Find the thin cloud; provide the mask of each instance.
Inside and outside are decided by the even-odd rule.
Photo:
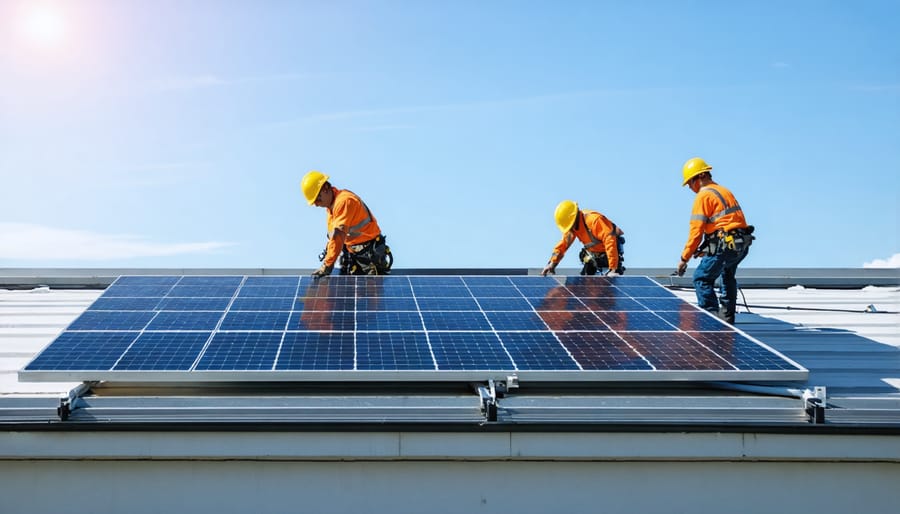
[[[361,127],[357,128],[356,131],[361,132],[378,132],[385,131],[416,129],[416,125],[392,124],[388,124],[386,125],[377,125]]]
[[[785,62],[779,61],[772,63],[772,67],[782,69],[791,67],[791,65]]]
[[[279,74],[238,77],[224,77],[212,74],[205,74],[190,76],[182,76],[168,77],[151,81],[150,85],[153,90],[162,92],[177,91],[184,91],[241,84],[267,82],[292,81],[313,77],[309,74],[288,73],[286,74]]]
[[[900,253],[898,253],[886,259],[876,259],[870,262],[864,263],[863,266],[865,268],[900,268]]]
[[[662,90],[668,88],[646,88],[648,89],[587,90],[499,99],[440,104],[427,104],[419,105],[331,112],[308,115],[280,121],[276,121],[260,126],[264,128],[274,128],[310,122],[324,122],[376,117],[387,117],[406,114],[416,114],[430,112],[450,111],[481,108],[491,108],[532,104],[536,103],[602,95],[616,95],[655,90]]]
[[[235,245],[229,242],[159,243],[148,241],[145,237],[123,234],[104,234],[87,231],[63,229],[34,224],[20,223],[0,223],[0,260],[67,260],[102,261],[148,257],[163,257],[187,254],[208,253]]]

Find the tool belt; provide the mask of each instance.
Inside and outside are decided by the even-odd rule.
[[[751,225],[749,227],[734,229],[730,231],[718,230],[712,233],[706,235],[704,240],[695,253],[695,256],[714,256],[727,250],[737,252],[741,252],[750,246],[755,238],[752,234],[756,228]]]
[[[340,259],[340,273],[344,275],[380,275],[389,274],[393,262],[393,258],[390,248],[386,243],[386,236],[380,235],[374,239],[357,245],[344,246]]]
[[[583,267],[580,273],[582,275],[594,275],[598,272],[602,273],[609,268],[609,261],[606,252],[592,252],[583,247],[579,254],[579,260],[583,263]],[[623,275],[626,269],[624,266],[624,246],[625,238],[622,236],[617,236],[617,242],[619,257],[619,263],[616,272]]]

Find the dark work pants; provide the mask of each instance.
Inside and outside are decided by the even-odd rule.
[[[713,256],[705,256],[701,260],[693,275],[693,280],[699,306],[703,309],[717,314],[730,323],[734,323],[737,291],[736,271],[739,264],[747,255],[749,247],[745,247],[740,251],[726,249]],[[721,299],[717,297],[714,285],[716,280],[720,275],[722,279],[721,286]]]

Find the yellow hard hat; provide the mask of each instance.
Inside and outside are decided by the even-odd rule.
[[[685,162],[683,169],[683,186],[687,184],[692,178],[702,173],[712,170],[712,167],[705,162],[702,158],[694,157]]]
[[[309,205],[313,205],[322,187],[328,180],[329,176],[314,170],[307,173],[301,180],[301,189]]]
[[[554,216],[556,224],[562,233],[568,232],[574,224],[579,210],[577,204],[570,200],[564,200],[557,205]]]

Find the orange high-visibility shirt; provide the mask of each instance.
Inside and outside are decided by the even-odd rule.
[[[582,242],[587,250],[596,253],[606,253],[610,269],[615,270],[619,265],[619,258],[617,242],[618,236],[624,233],[616,225],[599,212],[587,210],[581,210],[583,223],[579,223],[578,227],[565,233],[562,239],[555,247],[550,259],[550,262],[556,265],[564,258],[566,252],[576,238]]]
[[[328,243],[326,247],[326,255],[322,263],[332,267],[337,260],[344,246],[348,247],[367,242],[377,237],[381,232],[376,220],[362,200],[353,192],[332,187],[335,196],[332,208],[326,208],[327,213]],[[338,241],[334,236],[336,230],[340,230],[345,236],[342,241]]]
[[[734,196],[728,189],[716,183],[712,183],[701,188],[696,195],[693,205],[690,223],[689,236],[681,257],[685,261],[689,260],[702,242],[704,234],[710,234],[720,229],[728,231],[748,226],[741,208]]]

